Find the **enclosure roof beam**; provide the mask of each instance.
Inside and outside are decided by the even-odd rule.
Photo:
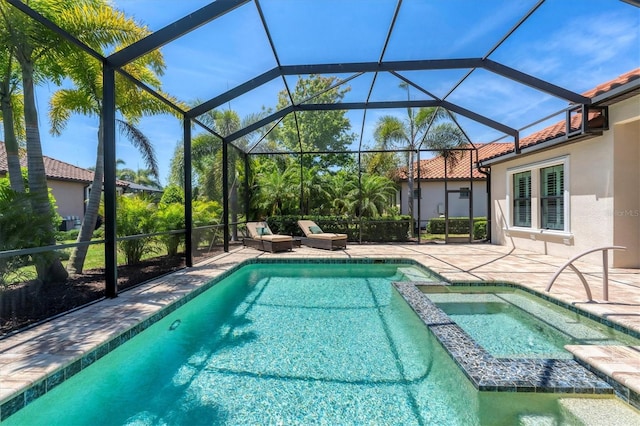
[[[406,101],[395,101],[373,102],[366,103],[362,102],[348,103],[322,104],[304,104],[293,107],[296,110],[310,111],[317,110],[327,111],[331,110],[377,109],[402,108],[441,107],[504,133],[514,136],[519,133],[517,130],[500,123],[474,112],[447,101],[433,100],[408,100]]]
[[[518,135],[518,130],[510,127],[479,114],[454,104],[447,101],[440,101],[440,106],[441,106],[450,111],[451,111],[487,126],[512,136]]]
[[[291,105],[268,116],[228,136],[225,140],[233,141],[246,135],[275,120],[283,117],[292,112],[299,111],[316,111],[378,109],[405,108],[408,107],[414,108],[427,107],[441,107],[461,115],[494,129],[517,138],[519,131],[503,124],[454,104],[446,101],[436,100],[407,100],[405,101],[363,102],[343,103],[321,104],[311,104]]]
[[[187,112],[189,117],[196,117],[203,114],[240,96],[280,76],[281,76],[280,70],[276,67],[236,87],[193,108]]]
[[[241,6],[251,1],[249,0],[217,0],[182,18],[152,33],[146,37],[111,55],[108,59],[114,67],[121,67],[142,56],[169,43],[174,40]]]
[[[407,107],[413,108],[428,107],[434,107],[439,106],[439,102],[434,100],[408,100],[406,101],[390,101],[368,102],[355,102],[341,103],[319,104],[302,104],[294,106],[295,110],[306,111],[321,111],[344,110],[380,109],[404,108]]]
[[[577,104],[590,105],[591,99],[576,93],[550,83],[514,69],[489,59],[484,59],[482,68],[494,73],[510,79],[533,88],[547,93],[562,99],[568,100]]]
[[[273,121],[283,117],[295,110],[293,106],[288,106],[270,115],[231,134],[226,137],[226,140],[230,142],[234,141],[272,122]]]
[[[579,104],[591,104],[590,99],[581,95],[488,59],[476,58],[464,58],[462,59],[443,59],[404,61],[342,63],[332,64],[298,65],[287,65],[280,67],[276,67],[226,92],[199,105],[188,112],[188,117],[195,117],[207,112],[272,80],[281,75],[338,74],[347,73],[388,72],[426,70],[465,69],[482,68],[506,78],[560,98]]]
[[[286,65],[281,68],[282,75],[334,74],[339,73],[376,72],[399,71],[426,70],[459,69],[478,67],[482,67],[482,59],[478,58],[465,58],[461,59],[444,59],[422,60],[375,62],[365,62],[322,64],[296,65]]]

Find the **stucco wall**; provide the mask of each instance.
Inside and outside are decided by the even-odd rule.
[[[420,182],[420,187],[422,196],[420,200],[421,226],[425,226],[428,220],[435,217],[439,217],[444,214],[445,204],[445,187],[443,181]],[[487,213],[487,194],[485,181],[473,181],[473,193],[472,197],[474,217],[484,217]],[[469,199],[460,199],[460,194],[452,192],[449,196],[449,217],[467,217],[469,213]],[[404,181],[401,186],[401,212],[406,215],[408,211],[408,184]],[[451,181],[447,183],[447,190],[458,190],[465,187],[470,188],[471,186],[469,181]],[[418,220],[418,199],[414,198],[414,218]],[[414,183],[414,189],[418,188]]]
[[[498,244],[506,244],[536,252],[569,258],[594,247],[618,244],[624,239],[625,245],[631,247],[626,253],[616,252],[609,255],[614,267],[640,267],[638,251],[639,217],[634,217],[634,211],[640,211],[640,175],[638,171],[640,135],[637,130],[640,118],[639,97],[635,97],[610,107],[610,130],[604,132],[602,136],[574,143],[567,143],[542,152],[517,157],[507,162],[491,165],[493,210],[492,241]],[[509,224],[507,198],[509,181],[508,170],[558,158],[565,158],[568,166],[569,212],[569,226],[567,232],[540,230],[534,224],[530,230],[516,230]],[[532,181],[532,218],[538,217],[540,201],[537,189]],[[600,254],[593,254],[593,260],[600,259]],[[619,211],[632,213],[620,215]]]
[[[58,212],[62,217],[73,216],[77,216],[82,220],[84,213],[84,193],[85,183],[62,181],[48,180],[47,184],[52,191],[57,203]]]
[[[635,121],[617,124],[614,129],[614,157],[615,161],[614,184],[614,227],[613,232],[615,245],[627,247],[626,251],[616,251],[614,259],[614,265],[620,267],[640,267],[640,135],[640,119]]]

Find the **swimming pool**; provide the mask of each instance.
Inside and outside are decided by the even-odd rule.
[[[485,393],[475,389],[391,284],[408,276],[398,270],[402,265],[384,264],[299,264],[247,265],[175,311],[8,418],[3,424],[93,424],[318,424],[514,424],[532,419],[561,423],[567,417],[566,406],[579,400],[552,394]]]
[[[590,319],[574,311],[571,311],[519,289],[502,286],[455,286],[425,286],[421,288],[431,300],[488,352],[497,357],[528,358],[572,359],[573,355],[564,349],[564,345],[640,345],[640,340]]]

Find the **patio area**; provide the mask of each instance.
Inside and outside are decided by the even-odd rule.
[[[380,244],[362,245],[350,244],[346,250],[330,251],[301,247],[289,252],[272,254],[245,247],[241,247],[208,260],[192,268],[157,279],[121,294],[116,299],[106,299],[0,341],[0,418],[4,419],[30,401],[107,353],[111,339],[124,333],[119,339],[118,344],[145,328],[139,326],[166,306],[182,298],[241,262],[254,258],[281,258],[285,259],[332,258],[401,258],[414,260],[452,281],[484,281],[513,282],[543,292],[550,278],[566,260],[507,247],[485,244],[466,245],[416,244]],[[594,301],[587,304],[585,291],[576,275],[569,270],[562,273],[552,288],[551,296],[592,313],[640,332],[640,269],[610,269],[609,274],[609,302],[602,301],[602,271],[601,256],[597,253],[576,264],[591,286]],[[571,349],[575,356],[631,390],[627,397],[636,407],[640,405],[640,347],[577,346]]]

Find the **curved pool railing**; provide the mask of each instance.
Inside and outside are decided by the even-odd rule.
[[[595,252],[602,251],[603,271],[603,300],[608,302],[608,250],[626,250],[626,247],[622,246],[606,246],[588,250],[572,258],[560,267],[553,276],[549,282],[545,290],[546,292],[550,292],[550,290],[555,281],[563,270],[569,267],[578,275],[586,291],[589,302],[593,301],[591,290],[584,276],[573,263],[575,261],[584,256]]]

